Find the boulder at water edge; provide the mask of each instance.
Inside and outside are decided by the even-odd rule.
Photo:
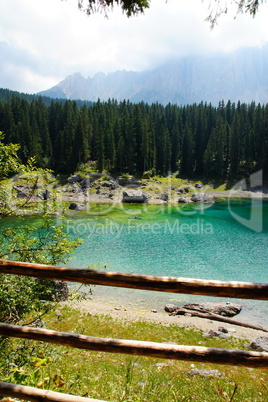
[[[146,193],[140,190],[124,190],[123,193],[122,203],[144,203],[148,202],[148,197]]]

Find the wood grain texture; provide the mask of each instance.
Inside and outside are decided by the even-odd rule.
[[[60,332],[37,328],[18,326],[0,323],[0,335],[10,337],[29,339],[56,344],[82,349],[97,351],[144,356],[176,360],[193,361],[197,362],[244,366],[258,368],[268,368],[268,353],[260,352],[224,349],[195,346],[174,345],[152,342],[118,339],[94,337],[76,334]]]
[[[8,396],[25,400],[36,402],[44,401],[45,402],[105,402],[105,401],[89,398],[82,397],[46,390],[25,386],[8,383],[0,381],[0,396]]]
[[[15,274],[40,278],[59,280],[89,284],[118,287],[177,293],[202,295],[222,297],[262,300],[268,300],[268,283],[260,283],[229,281],[205,280],[188,278],[132,274],[100,271],[89,269],[82,269],[63,267],[58,267],[47,265],[0,260],[0,273],[11,274]]]

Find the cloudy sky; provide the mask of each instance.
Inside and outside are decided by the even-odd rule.
[[[109,72],[121,69],[139,71],[156,67],[165,62],[192,53],[227,52],[243,46],[261,46],[268,41],[268,4],[263,4],[254,20],[248,15],[241,15],[234,19],[235,10],[220,18],[216,27],[211,31],[209,23],[204,21],[208,13],[209,0],[187,0],[152,0],[150,9],[140,16],[129,18],[123,16],[121,10],[115,8],[106,19],[102,13],[88,16],[77,10],[77,0],[3,0],[0,6],[0,87],[30,93],[48,89],[72,73],[79,72],[85,77],[92,76],[99,71]]]

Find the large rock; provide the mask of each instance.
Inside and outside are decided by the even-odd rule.
[[[82,188],[76,183],[71,183],[67,185],[63,188],[63,192],[69,193],[67,192],[76,193],[82,192]]]
[[[207,302],[208,303],[200,303],[202,304],[194,303],[190,303],[184,304],[184,308],[201,312],[209,312],[223,316],[230,317],[232,317],[238,314],[239,314],[242,309],[241,305],[228,302],[211,303]]]
[[[260,337],[255,340],[257,341],[252,342],[250,345],[251,348],[255,350],[261,351],[268,352],[268,337]]]
[[[73,175],[69,177],[68,176],[67,182],[70,183],[74,183],[81,182],[83,180],[81,176],[79,175]]]
[[[81,184],[81,188],[86,189],[90,188],[91,186],[91,182],[90,177],[86,177],[81,181],[80,186]]]
[[[63,281],[54,281],[54,289],[53,294],[56,300],[59,301],[63,301],[68,299],[69,293],[69,289],[67,283]]]
[[[216,369],[214,370],[201,369],[193,368],[188,371],[188,375],[193,376],[200,375],[198,376],[205,377],[209,377],[222,378],[226,375],[223,373]]]
[[[179,203],[189,203],[189,198],[184,197],[180,197],[178,200]]]
[[[81,211],[88,209],[88,208],[85,204],[73,202],[69,205],[69,208],[70,210]]]
[[[99,182],[99,185],[103,187],[107,187],[111,189],[114,189],[118,187],[118,183],[116,181],[110,180],[109,181],[105,181]]]
[[[170,199],[169,198],[168,193],[161,193],[160,199],[166,202]]]
[[[212,329],[208,332],[207,336],[211,338],[213,337],[217,337],[225,339],[229,339],[229,336],[222,332],[218,330],[212,330]],[[206,337],[205,335],[204,337]]]
[[[148,197],[146,193],[140,190],[124,190],[123,193],[122,203],[145,203],[148,201]]]
[[[171,313],[176,311],[177,308],[178,307],[173,304],[168,304],[164,306],[166,307],[164,308],[166,312]]]
[[[124,187],[135,188],[139,187],[142,183],[141,181],[134,178],[125,178],[120,176],[117,180],[118,184]]]
[[[69,293],[69,289],[67,283],[64,281],[60,281],[56,280],[58,281],[51,281],[52,283],[51,291],[49,293],[39,294],[38,296],[41,300],[54,301],[63,301],[68,299]]]
[[[196,203],[215,203],[215,201],[217,197],[209,194],[203,193],[195,193],[191,196],[191,200]]]

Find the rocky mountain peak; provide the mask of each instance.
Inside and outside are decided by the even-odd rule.
[[[209,55],[193,55],[184,57],[178,60],[168,62],[154,70],[139,72],[121,70],[106,74],[100,71],[92,77],[85,78],[79,73],[75,73],[69,76],[52,88],[38,93],[54,98],[79,99],[92,101],[113,99],[122,100],[127,99],[135,103],[142,101],[150,104],[157,102],[163,104],[172,103],[182,105],[196,103],[203,101],[216,105],[222,100],[235,102],[239,101],[247,103],[253,101],[263,103],[268,102],[268,43],[262,47],[245,48],[229,53]]]

